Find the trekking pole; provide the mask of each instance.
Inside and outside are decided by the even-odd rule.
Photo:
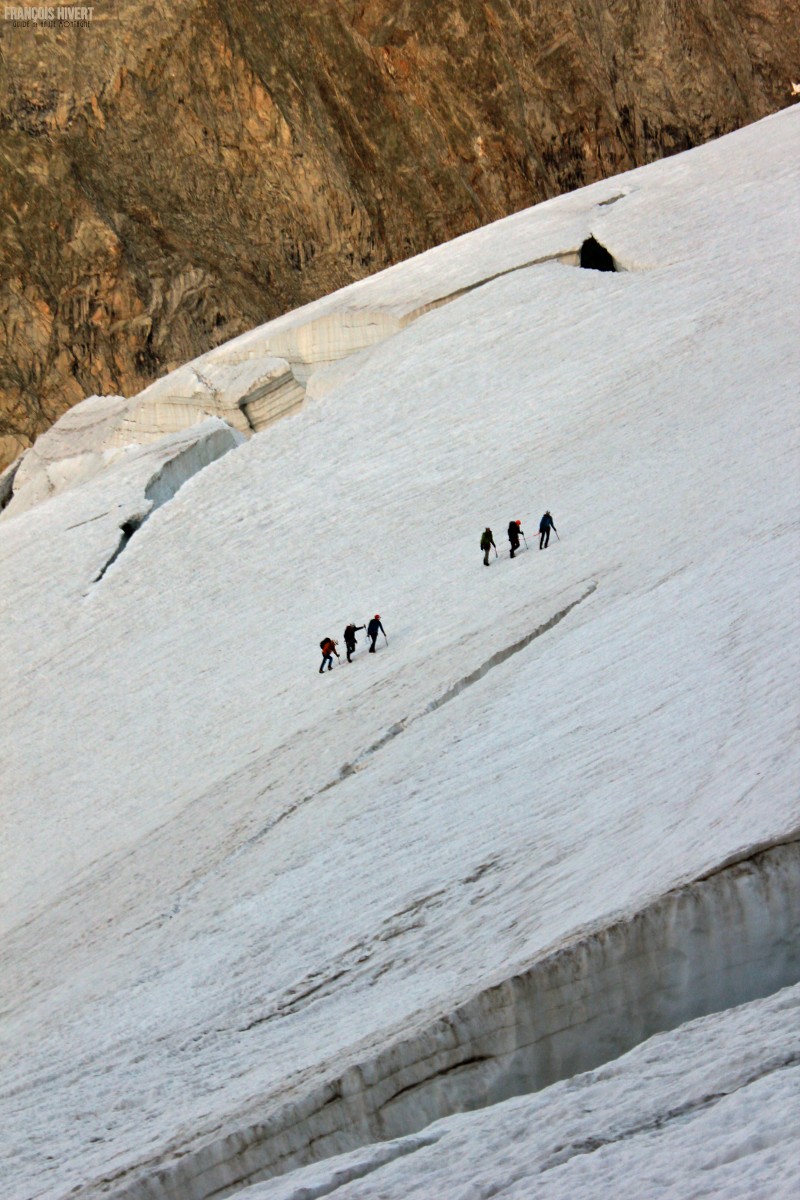
[[[498,555],[498,554],[496,546],[494,547],[495,551],[495,555],[497,559]]]
[[[527,540],[523,532],[522,536],[525,543],[526,550],[527,548],[528,550],[528,545]]]
[[[557,540],[561,541],[560,540],[560,537],[559,537],[557,529],[554,528],[556,527],[553,527],[556,534]]]
[[[388,638],[384,630],[384,636],[387,647],[388,647]]]

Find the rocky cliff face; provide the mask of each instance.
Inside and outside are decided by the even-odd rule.
[[[259,322],[437,243],[549,196],[717,136],[786,105],[800,54],[800,28],[786,0],[350,0],[274,0],[236,5],[226,0],[116,0],[114,7],[95,7],[87,29],[2,27],[0,333],[0,462],[8,461],[63,410],[92,392],[130,395],[173,366]]]

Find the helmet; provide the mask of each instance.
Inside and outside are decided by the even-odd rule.
[[[375,614],[375,618],[373,619],[380,619],[380,615],[379,614]]]
[[[521,522],[518,518],[515,522],[515,523],[517,526],[521,526]]]

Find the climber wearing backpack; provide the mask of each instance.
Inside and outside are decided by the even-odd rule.
[[[355,635],[357,631],[365,629],[365,626],[356,626],[353,622],[344,629],[344,638],[347,654],[347,662],[353,661],[351,657],[356,648],[357,640]]]
[[[517,550],[519,549],[520,541],[520,536],[524,537],[524,533],[521,528],[521,522],[518,520],[514,520],[509,523],[508,530],[508,536],[510,544],[510,557],[513,559]]]
[[[484,554],[484,565],[489,565],[489,552],[491,547],[495,547],[495,553],[497,553],[491,529],[487,526],[482,535],[480,542],[480,547]]]
[[[321,665],[319,669],[319,673],[323,672],[327,662],[328,670],[332,669],[334,655],[339,659],[338,651],[336,650],[337,642],[327,636],[321,641],[320,646],[323,656]]]

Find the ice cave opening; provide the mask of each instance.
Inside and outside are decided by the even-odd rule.
[[[617,267],[610,252],[591,235],[582,244],[580,251],[580,267],[588,269],[603,271],[616,271]]]

